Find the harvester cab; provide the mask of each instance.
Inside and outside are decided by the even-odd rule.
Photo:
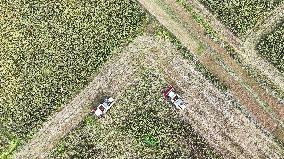
[[[175,107],[178,109],[181,109],[182,110],[186,108],[186,107],[183,101],[180,96],[176,93],[173,86],[172,85],[168,85],[168,87],[164,90],[162,94],[163,94],[164,99],[168,101],[172,104],[176,106]]]
[[[115,101],[114,98],[110,97],[106,97],[103,102],[103,103],[100,104],[90,112],[95,113],[96,116],[100,117],[105,114],[106,114],[107,111],[111,108]]]

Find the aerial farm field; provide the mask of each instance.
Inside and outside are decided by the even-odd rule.
[[[0,158],[148,158],[266,158],[281,159],[284,155],[284,96],[283,25],[284,7],[283,0],[264,1],[254,0],[250,1],[188,0],[109,0],[87,1],[83,0],[43,1],[17,1],[0,2]],[[105,96],[112,96],[116,100],[111,109],[101,115],[90,111],[101,104]],[[166,101],[161,94],[171,83],[175,91],[166,95],[170,100]],[[185,109],[179,106],[180,99],[185,105]]]

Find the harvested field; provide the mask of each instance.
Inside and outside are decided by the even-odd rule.
[[[178,114],[170,108],[171,106],[165,102],[161,95],[161,88],[166,87],[166,82],[159,77],[160,75],[155,73],[155,70],[146,69],[142,67],[132,85],[122,94],[116,97],[118,101],[105,118],[99,119],[93,116],[87,116],[81,124],[73,131],[69,134],[59,143],[54,151],[50,156],[52,158],[150,158],[213,158],[221,158],[206,142],[206,140],[196,133],[190,125],[190,124],[182,120]]]
[[[276,25],[283,12],[284,0],[278,0],[267,2],[251,1],[233,2],[225,1],[225,5],[215,4],[220,1],[189,0],[192,6],[185,0],[137,0],[153,17],[149,15],[137,2],[132,0],[118,1],[105,1],[101,0],[94,2],[65,0],[61,2],[47,1],[6,1],[0,4],[0,124],[0,158],[174,158],[268,158],[279,159],[284,156],[284,112],[284,96],[282,88],[284,79],[282,68],[282,39],[283,29],[282,24],[273,30],[265,27]],[[184,111],[178,111],[161,97],[161,92],[169,82],[173,85],[188,107]],[[97,106],[105,95],[114,97],[117,101],[105,117],[99,119],[90,113],[91,107]],[[204,15],[209,15],[213,8],[215,16],[222,21],[211,26],[207,19],[199,15],[196,6],[207,11]],[[256,68],[257,62],[245,63],[254,57],[260,58],[262,62]],[[268,86],[260,86],[258,82],[269,77]],[[259,57],[254,46],[263,34],[257,48],[265,60]],[[130,42],[143,31],[144,35]],[[252,36],[252,31],[258,29],[256,36]],[[242,24],[244,17],[251,18]],[[230,30],[226,29],[221,22],[228,26]],[[217,31],[212,27],[221,26]],[[263,71],[259,69],[264,67],[269,66]],[[252,5],[258,8],[252,11]],[[228,17],[240,13],[231,19]],[[264,75],[268,77],[255,79]],[[201,3],[205,4],[207,9],[203,7]],[[270,65],[267,61],[275,65]]]

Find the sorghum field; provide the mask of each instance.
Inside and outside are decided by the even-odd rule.
[[[140,78],[134,82],[132,86],[127,89],[122,96],[109,112],[105,118],[98,119],[94,116],[90,115],[86,117],[78,127],[64,138],[50,156],[50,158],[191,158],[221,158],[213,149],[209,147],[205,140],[195,132],[189,124],[181,119],[177,113],[177,111],[164,101],[161,95],[162,89],[167,83],[151,70],[144,69],[140,73]]]
[[[73,96],[88,83],[91,76],[95,74],[97,69],[106,61],[111,54],[111,51],[126,44],[141,32],[147,22],[146,14],[136,2],[132,0],[119,1],[113,0],[103,1],[105,0],[91,1],[79,0],[75,1],[71,0],[55,1],[22,1],[16,0],[0,2],[0,95],[0,154],[6,154],[12,152],[18,144],[23,142],[33,134],[47,118],[50,115],[57,110],[69,99]]]
[[[268,1],[256,0],[241,0],[237,1],[227,0],[200,0],[204,5],[224,23],[233,33],[239,36],[242,36],[246,34],[246,32],[254,27],[258,21],[262,19],[268,12],[272,10],[276,7],[281,3],[284,1],[282,0],[272,0]]]
[[[279,71],[283,73],[284,71],[284,27],[284,21],[276,27],[272,32],[265,35],[263,35],[263,36],[257,45],[257,49],[261,56],[268,61],[274,65]]]

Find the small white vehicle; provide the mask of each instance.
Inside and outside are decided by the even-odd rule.
[[[186,107],[183,101],[179,95],[175,93],[174,89],[172,85],[169,85],[167,89],[163,91],[163,96],[166,100],[170,101],[173,105],[175,105],[177,109],[181,109],[182,110],[186,108]]]
[[[90,112],[94,112],[96,116],[100,117],[108,111],[112,106],[115,102],[114,98],[110,97],[106,97],[108,98],[105,98],[103,103],[101,104],[96,108],[95,108]]]

